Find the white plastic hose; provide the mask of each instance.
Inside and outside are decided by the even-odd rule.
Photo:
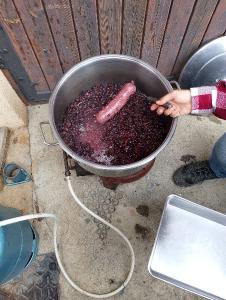
[[[135,257],[133,249],[131,244],[125,235],[121,231],[111,224],[87,208],[79,199],[75,193],[71,184],[71,180],[69,176],[67,176],[67,181],[70,192],[75,202],[83,209],[89,214],[112,229],[120,235],[124,239],[127,244],[131,254],[131,264],[129,273],[123,284],[115,290],[111,292],[103,294],[98,294],[92,293],[82,289],[75,283],[74,283],[65,270],[60,258],[57,246],[57,231],[58,219],[55,214],[43,213],[33,214],[21,216],[13,218],[6,220],[0,221],[0,227],[20,222],[27,220],[42,218],[52,218],[54,221],[53,235],[54,241],[54,248],[56,256],[57,261],[60,269],[65,278],[72,287],[79,292],[84,295],[95,298],[100,299],[107,298],[113,296],[117,294],[125,288],[129,282],[132,276],[134,270],[135,262]]]

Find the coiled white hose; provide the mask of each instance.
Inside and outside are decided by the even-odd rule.
[[[83,209],[89,214],[112,229],[122,237],[125,241],[130,251],[131,255],[131,263],[130,270],[127,277],[122,285],[115,290],[111,292],[103,294],[97,294],[86,291],[81,288],[74,282],[72,280],[67,273],[61,261],[57,245],[57,233],[58,219],[55,214],[46,213],[42,213],[26,215],[13,218],[6,220],[0,221],[0,227],[20,222],[27,220],[42,218],[50,218],[54,220],[53,236],[54,244],[54,248],[56,256],[57,261],[60,269],[65,278],[72,287],[80,293],[89,297],[100,299],[107,298],[113,296],[117,294],[125,288],[128,284],[132,276],[134,270],[135,262],[135,257],[134,252],[132,246],[130,242],[127,238],[121,231],[111,224],[87,208],[79,199],[73,189],[71,182],[70,176],[67,176],[67,181],[70,192],[75,202]]]

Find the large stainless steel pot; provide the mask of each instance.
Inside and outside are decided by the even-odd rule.
[[[159,73],[156,69],[140,60],[132,57],[121,55],[102,55],[87,59],[78,64],[73,67],[64,75],[55,88],[50,98],[49,107],[49,113],[50,123],[54,134],[61,148],[73,158],[85,169],[97,175],[108,177],[128,176],[137,172],[147,165],[157,156],[160,151],[164,149],[171,139],[174,133],[178,119],[173,119],[169,132],[166,138],[159,148],[154,152],[142,160],[127,165],[115,166],[106,166],[88,161],[79,156],[74,152],[65,144],[60,135],[58,130],[59,126],[62,122],[63,115],[66,108],[81,92],[99,83],[108,81],[113,82],[134,80],[137,87],[146,94],[158,98],[171,91],[173,91],[171,85],[167,79]]]

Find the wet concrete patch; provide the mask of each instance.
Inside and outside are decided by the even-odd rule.
[[[188,154],[186,155],[182,155],[180,159],[182,162],[187,163],[192,162],[196,160],[196,156],[194,155]]]
[[[148,238],[150,231],[148,228],[143,226],[139,224],[136,224],[135,226],[135,230],[136,234],[137,234],[143,238],[141,239],[145,239],[144,240]]]
[[[149,207],[146,205],[139,205],[136,209],[137,213],[141,215],[141,216],[148,217],[149,215]]]
[[[115,283],[115,280],[113,279],[109,279],[109,284],[111,285]]]
[[[202,117],[198,116],[195,118],[199,121],[202,121]]]

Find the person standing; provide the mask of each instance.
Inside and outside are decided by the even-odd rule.
[[[189,114],[202,115],[213,113],[217,117],[226,120],[226,81],[221,80],[214,86],[207,86],[195,88],[191,88],[190,90],[176,90],[164,96],[155,103],[157,104],[152,104],[150,108],[152,111],[156,111],[158,115],[165,114],[166,116],[177,117],[187,115]],[[224,133],[215,144],[211,154],[209,160],[193,162],[179,168],[173,173],[173,180],[176,185],[183,187],[187,187],[207,180],[219,178],[226,178],[226,133]],[[171,108],[165,109],[162,105],[167,102],[171,102],[172,106]]]

